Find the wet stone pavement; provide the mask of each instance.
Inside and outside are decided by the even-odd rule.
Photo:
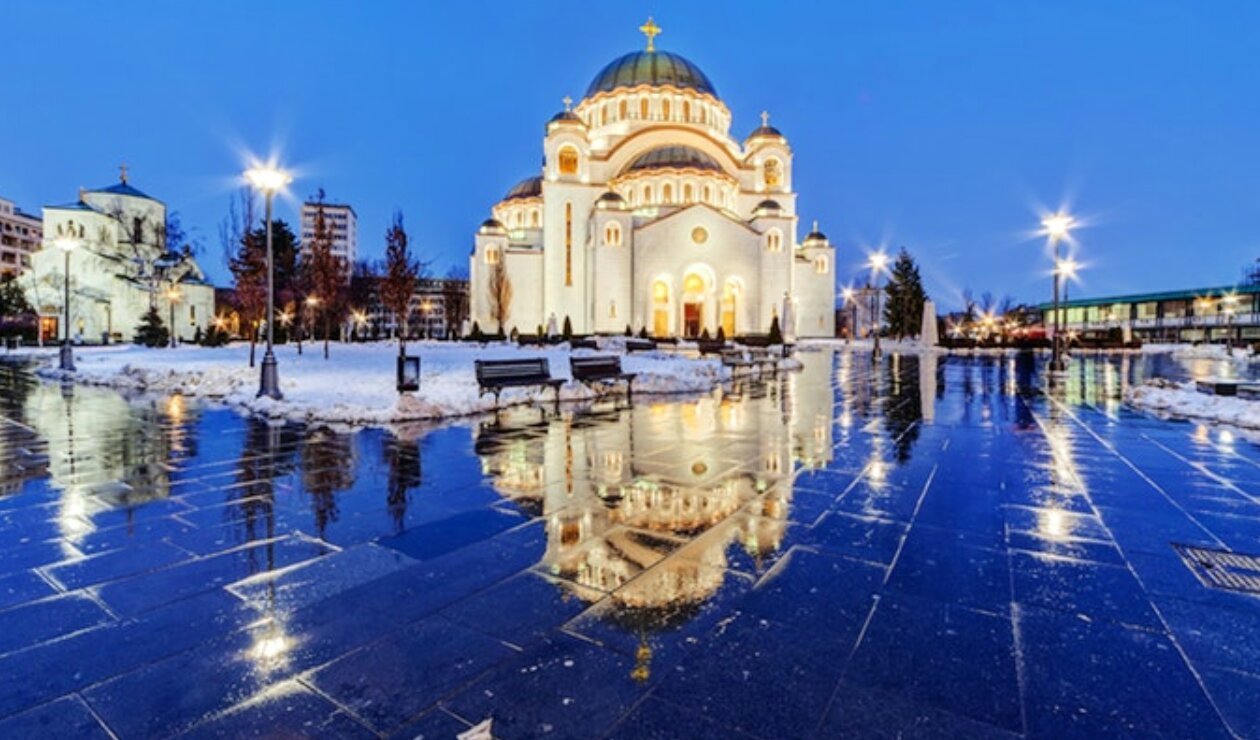
[[[494,737],[737,738],[834,737],[1260,737],[1260,596],[1204,585],[1173,545],[1260,554],[1260,449],[1227,430],[1145,418],[1120,406],[1120,388],[1145,372],[1140,362],[1079,359],[1065,388],[1045,395],[1028,361],[890,356],[875,370],[863,354],[803,353],[804,371],[697,399],[569,409],[556,419],[526,408],[472,424],[357,431],[274,425],[179,398],[125,397],[106,389],[38,384],[21,368],[0,365],[0,737],[452,737],[489,718]]]

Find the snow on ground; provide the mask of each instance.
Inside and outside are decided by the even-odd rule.
[[[1229,352],[1224,344],[1169,344],[1151,343],[1142,345],[1142,353],[1155,354],[1166,353],[1180,359],[1213,359],[1222,360],[1231,359],[1237,362],[1251,361],[1256,358],[1250,347],[1235,347]]]
[[[77,382],[214,399],[269,416],[331,422],[378,424],[469,415],[493,410],[493,395],[480,396],[474,373],[474,359],[548,358],[552,377],[570,379],[569,355],[598,354],[589,350],[570,351],[568,345],[523,348],[507,343],[411,342],[407,353],[420,355],[422,362],[420,391],[402,397],[395,391],[395,360],[398,351],[395,343],[332,344],[329,361],[322,358],[322,345],[307,343],[301,356],[293,344],[276,347],[283,401],[256,398],[260,368],[248,366],[249,345],[241,343],[219,348],[188,346],[172,349],[150,349],[127,345],[75,348],[76,373],[71,378]],[[687,352],[659,350],[622,355],[623,371],[635,373],[634,395],[708,392],[732,376],[717,358],[698,358]],[[554,399],[551,389],[506,389],[500,398],[502,406]],[[561,401],[587,400],[605,392],[623,392],[621,383],[595,390],[571,381],[561,388]],[[38,372],[45,377],[60,378],[55,348],[13,352],[40,360],[44,365]],[[782,360],[783,368],[800,366],[796,360]],[[257,347],[257,361],[261,363],[263,347]]]
[[[1126,391],[1126,401],[1134,407],[1164,416],[1171,416],[1205,420],[1251,429],[1260,429],[1260,402],[1236,397],[1216,396],[1198,392],[1193,382],[1177,382],[1164,379],[1154,379]]]
[[[853,340],[825,338],[809,338],[799,340],[796,346],[799,351],[819,351],[823,349],[847,350],[869,352],[873,349],[873,342],[869,339],[859,339]],[[881,338],[880,343],[881,350],[886,353],[907,354],[949,354],[950,350],[937,346],[926,346],[913,339],[898,340]]]

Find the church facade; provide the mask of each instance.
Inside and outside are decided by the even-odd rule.
[[[732,116],[708,77],[693,63],[676,54],[655,50],[653,40],[659,29],[650,21],[641,29],[648,37],[647,49],[616,58],[597,74],[580,101],[553,117],[545,128],[542,172],[513,186],[476,232],[470,264],[472,318],[485,330],[532,332],[569,320],[575,333],[618,333],[645,330],[655,336],[765,334],[777,317],[785,336],[830,336],[834,335],[835,250],[816,226],[799,242],[792,150],[786,137],[762,115],[762,124],[741,142],[731,137]]]
[[[130,341],[149,307],[156,307],[164,325],[181,340],[188,341],[209,328],[214,318],[214,291],[191,253],[168,249],[166,242],[167,206],[129,184],[124,167],[119,183],[97,189],[81,190],[77,201],[43,208],[44,247],[32,255],[31,268],[21,276],[28,300],[38,312],[41,341],[58,341],[70,337],[74,342]],[[66,247],[69,251],[69,327],[65,326]]]

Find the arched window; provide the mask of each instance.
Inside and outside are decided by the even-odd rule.
[[[683,199],[684,203],[689,204],[693,202],[694,196],[693,187],[691,183],[685,183],[683,186]]]
[[[619,118],[623,120],[628,117],[628,99],[622,98],[619,103]]]
[[[691,273],[686,276],[683,285],[683,290],[685,294],[702,294],[705,290],[705,281],[701,276],[695,273]]]
[[[530,217],[531,223],[531,228],[539,228],[540,224],[540,211],[537,209],[532,209]]]
[[[488,247],[485,252],[485,263],[489,265],[497,265],[500,260],[500,255],[498,247]]]
[[[766,233],[766,247],[769,252],[780,252],[782,249],[782,234],[778,229],[773,229]]]
[[[608,121],[609,113],[609,104],[605,104],[600,111],[600,125],[606,125]]]
[[[826,255],[817,255],[814,260],[814,269],[817,274],[826,274],[829,269],[829,261]]]
[[[615,319],[617,316],[616,304],[615,300],[611,300],[609,304],[609,318]]]
[[[666,336],[670,334],[669,323],[669,310],[670,290],[668,284],[662,280],[656,280],[653,285],[652,291],[653,305],[653,335],[658,336]]]
[[[767,158],[763,164],[763,181],[767,190],[771,190],[779,188],[782,184],[782,163],[776,158]]]
[[[657,303],[667,303],[669,300],[669,286],[664,280],[657,280],[653,286],[653,300]]]
[[[700,106],[700,124],[707,124],[707,115],[708,111],[707,106]]]
[[[673,191],[672,186],[669,182],[663,185],[662,194],[662,202],[667,204],[672,203],[673,197]]]
[[[645,120],[649,118],[649,101],[645,96],[640,99],[640,118]]]
[[[652,203],[653,197],[652,198],[653,193],[651,185],[644,185],[642,192],[642,199],[644,205],[649,205]]]
[[[560,149],[558,156],[559,168],[560,175],[576,175],[578,171],[578,165],[579,159],[577,150],[574,147],[566,145]]]
[[[702,195],[702,200],[707,203],[711,203],[712,197],[710,186],[707,184],[703,186]]]
[[[689,101],[684,100],[682,105],[682,109],[683,117],[684,121],[691,121],[691,106]]]
[[[571,202],[565,202],[565,286],[572,286],[572,251],[573,229],[572,217],[573,215],[573,207]]]
[[[521,227],[523,224],[524,215],[522,211],[518,210],[514,214],[514,222],[517,227]]]
[[[621,228],[618,223],[613,222],[606,225],[604,236],[605,245],[610,246],[620,246],[622,242]]]
[[[670,99],[664,99],[662,102],[662,115],[663,119],[668,120],[670,119],[671,109]]]

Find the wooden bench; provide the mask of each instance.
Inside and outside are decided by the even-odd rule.
[[[1196,381],[1196,390],[1201,393],[1220,396],[1238,396],[1241,381],[1229,380],[1210,379]]]
[[[755,368],[759,371],[768,367],[777,375],[778,363],[778,358],[774,357],[768,350],[761,348],[751,348],[746,350],[734,349],[723,351],[721,356],[723,365],[732,368]]]
[[[598,348],[597,341],[593,338],[573,338],[570,342],[571,349],[586,349],[597,350]]]
[[[650,339],[632,338],[626,340],[625,345],[626,352],[643,351],[651,351],[657,348],[656,342]]]
[[[697,340],[697,346],[698,350],[701,355],[722,354],[727,348],[727,343],[723,340]]]
[[[620,357],[612,355],[601,355],[588,357],[570,357],[570,365],[573,379],[589,386],[592,382],[603,382],[608,383],[620,381],[626,381],[627,400],[632,399],[632,383],[637,374],[623,372]]]
[[[491,391],[494,395],[496,408],[499,404],[499,396],[503,389],[512,387],[545,386],[551,387],[555,393],[555,404],[559,407],[559,391],[565,379],[552,378],[549,369],[549,361],[545,358],[528,358],[504,360],[475,360],[475,372],[481,395]]]

